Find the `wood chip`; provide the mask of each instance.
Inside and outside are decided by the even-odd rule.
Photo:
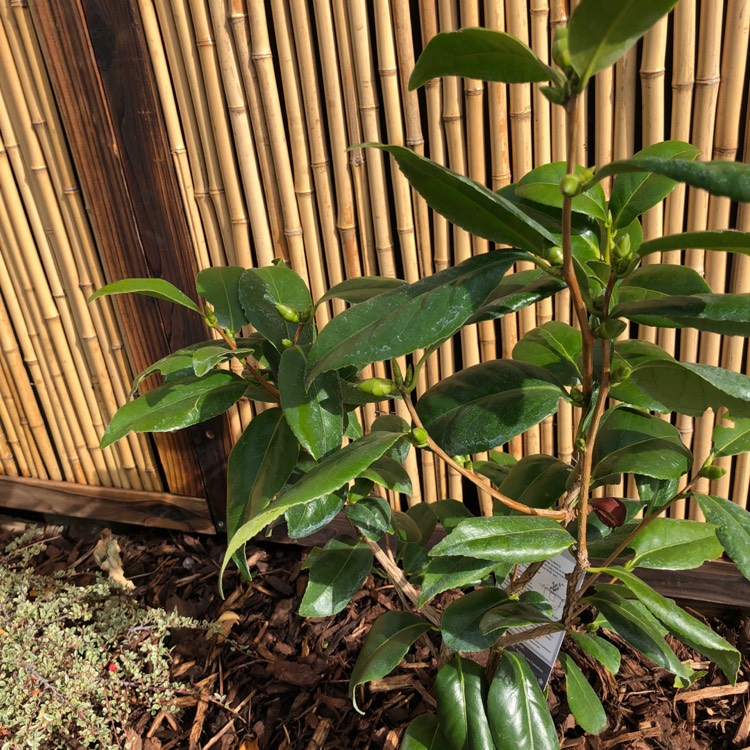
[[[616,747],[618,745],[651,737],[657,737],[662,731],[657,727],[651,727],[653,728],[623,734],[617,737],[602,742],[602,748]]]
[[[746,705],[744,714],[737,731],[733,739],[734,743],[738,745],[746,740],[750,734],[750,700]]]
[[[333,724],[327,719],[323,718],[320,721],[306,749],[307,750],[324,750],[326,740]]]
[[[413,677],[410,675],[395,675],[395,676],[384,678],[379,680],[375,680],[369,683],[369,687],[370,691],[375,693],[382,692],[388,692],[396,690],[413,689],[414,687]]]
[[[714,699],[732,695],[738,695],[746,693],[750,684],[746,681],[733,685],[720,686],[704,688],[699,690],[678,693],[675,699],[678,702],[682,702],[687,703],[710,699]]]

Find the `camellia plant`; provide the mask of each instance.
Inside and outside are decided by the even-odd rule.
[[[352,534],[334,537],[305,562],[310,576],[299,610],[304,617],[332,616],[343,609],[376,563],[402,593],[407,609],[385,613],[373,624],[350,679],[354,707],[361,686],[392,671],[419,638],[443,638],[435,684],[436,714],[418,717],[407,729],[401,749],[544,749],[560,747],[530,646],[541,638],[564,637],[615,675],[621,655],[598,631],[612,631],[686,688],[700,675],[677,657],[665,638],[669,633],[707,658],[734,682],[741,654],[705,624],[641,581],[636,569],[686,570],[726,553],[750,578],[750,514],[736,503],[695,491],[698,479],[721,476],[715,459],[750,451],[750,377],[714,366],[680,362],[652,342],[618,339],[631,323],[742,336],[750,334],[750,294],[715,294],[700,275],[686,266],[642,262],[648,255],[687,248],[750,254],[750,233],[704,230],[644,241],[639,216],[662,201],[679,182],[739,201],[750,201],[750,165],[696,160],[697,148],[670,140],[595,170],[574,164],[577,102],[595,73],[610,65],[675,4],[677,0],[628,0],[613,8],[599,0],[582,0],[554,39],[552,68],[509,34],[474,28],[436,35],[422,52],[410,81],[413,89],[443,74],[506,82],[540,82],[549,101],[565,109],[568,161],[541,166],[496,193],[401,146],[367,145],[387,151],[430,206],[459,227],[502,246],[411,284],[389,278],[365,277],[345,281],[314,302],[303,280],[288,267],[206,269],[196,278],[202,308],[163,280],[133,279],[108,285],[92,297],[136,291],[185,305],[222,337],[184,348],[150,366],[136,381],[160,372],[164,383],[120,408],[105,432],[103,447],[133,431],[171,431],[213,417],[245,397],[271,405],[250,422],[229,456],[227,512],[228,547],[222,573],[232,558],[249,577],[243,546],[281,519],[294,539],[313,534],[343,511]],[[565,290],[569,291],[578,327],[553,320],[531,331],[515,345],[512,358],[484,362],[445,378],[413,399],[423,361],[464,326],[496,319]],[[403,462],[411,449],[430,451],[494,499],[492,517],[476,517],[451,498],[394,511],[378,488],[409,494],[411,487]],[[517,461],[497,448],[555,413],[563,400],[579,412],[572,461],[530,454]],[[570,711],[584,731],[597,734],[607,726],[603,706],[573,657],[560,653]],[[694,456],[664,415],[673,412],[698,417],[710,408],[720,413],[709,456]],[[355,413],[359,405],[402,398],[412,421],[382,415],[364,436]],[[679,499],[697,503],[708,522],[669,519],[668,509]],[[633,477],[639,498],[593,497],[592,491]],[[316,306],[335,297],[350,304],[319,331],[314,320]],[[377,361],[390,362],[391,379],[361,378],[362,369]],[[565,573],[547,590],[534,585],[539,575],[554,576],[554,561]],[[448,590],[464,592],[441,611],[429,602]],[[221,366],[233,358],[243,362],[242,375]],[[533,269],[505,276],[520,261],[533,263]],[[489,461],[471,461],[471,455],[491,450]],[[600,183],[614,177],[609,201]]]

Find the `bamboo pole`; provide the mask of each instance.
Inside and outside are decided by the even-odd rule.
[[[8,453],[15,458],[21,476],[28,477],[37,476],[38,469],[34,461],[34,457],[30,448],[28,437],[23,429],[22,419],[19,413],[17,402],[12,398],[9,379],[4,362],[0,369],[0,427],[7,436]]]
[[[0,474],[8,476],[18,476],[19,472],[13,453],[1,426],[0,424]]]

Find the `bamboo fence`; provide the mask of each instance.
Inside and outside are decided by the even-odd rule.
[[[133,0],[147,45],[174,171],[197,265],[259,266],[281,257],[309,283],[316,298],[342,279],[378,273],[413,281],[492,248],[434,214],[383,153],[357,147],[368,140],[402,144],[498,190],[536,166],[565,157],[562,115],[534,87],[447,78],[411,93],[407,79],[422,46],[437,32],[480,25],[514,33],[546,61],[555,28],[565,24],[572,7],[564,0],[165,0]],[[27,0],[0,0],[0,474],[156,492],[167,490],[150,438],[133,435],[102,451],[98,445],[103,429],[128,392],[133,373],[116,308],[107,299],[89,307],[85,297],[108,279],[95,227],[91,227],[77,177],[87,164],[74,164]],[[659,23],[616,66],[600,73],[582,106],[577,159],[599,165],[669,137],[692,142],[706,159],[750,160],[750,98],[747,91],[750,0],[681,1],[672,15]],[[511,353],[518,338],[551,319],[572,322],[569,298],[562,294],[499,321],[468,328],[429,358],[418,387],[418,393],[459,368]],[[645,238],[687,230],[734,227],[750,231],[750,208],[678,186],[664,204],[651,210],[642,220]],[[742,338],[634,326],[630,334],[657,343],[680,358],[750,372],[750,350]],[[665,253],[661,259],[697,269],[715,291],[750,292],[750,257],[690,250]],[[558,414],[504,447],[516,457],[539,451],[571,458],[576,415],[566,403]],[[464,495],[460,476],[435,463],[431,454],[411,455],[407,466],[416,490],[409,503]],[[700,487],[747,505],[750,459],[720,459],[728,474]],[[684,440],[700,459],[708,453],[715,415],[673,418]],[[230,428],[236,438],[257,409],[244,402],[230,412]],[[402,404],[381,403],[360,410],[365,427],[390,409],[405,417]],[[319,307],[318,323],[323,325],[344,306],[338,301]],[[676,505],[674,516],[700,518],[698,508]],[[376,363],[370,371],[384,376],[387,366]],[[490,510],[490,499],[480,492],[480,507]]]

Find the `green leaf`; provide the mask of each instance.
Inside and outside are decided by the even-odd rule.
[[[417,410],[426,430],[437,443],[450,454],[468,454],[488,450],[505,443],[557,411],[559,400],[565,394],[546,370],[526,363],[509,360],[493,360],[463,370],[444,379],[424,393],[417,403]]]
[[[473,514],[466,507],[463,503],[452,499],[443,499],[429,505],[431,509],[439,519],[446,532],[449,533],[462,521],[469,518],[474,518]]]
[[[655,344],[645,341],[635,340],[617,341],[612,362],[613,370],[620,365],[624,364],[633,369],[645,362],[660,360],[674,361],[671,355]],[[611,387],[611,394],[613,398],[628,404],[652,411],[663,412],[669,412],[668,408],[641,390],[630,377],[629,377]],[[595,363],[600,361],[599,355],[600,349],[595,347]],[[595,364],[596,369],[600,370],[600,364]]]
[[[571,712],[578,725],[590,734],[598,734],[607,726],[607,718],[600,700],[580,669],[570,656],[562,652],[559,657],[566,677],[566,699]]]
[[[239,299],[247,319],[261,334],[271,341],[278,351],[283,351],[283,339],[289,339],[303,345],[312,342],[312,325],[304,325],[300,337],[296,337],[298,324],[284,319],[277,309],[277,305],[285,305],[302,314],[312,304],[310,294],[302,278],[292,270],[281,265],[267,267],[248,269],[243,272],[239,284]]]
[[[705,562],[721,556],[723,549],[718,540],[713,525],[700,522],[663,518],[658,518],[653,521],[634,538],[630,546],[635,550],[635,556],[628,563],[628,567],[640,567],[653,569],[680,570],[696,568]]]
[[[442,540],[430,552],[430,556],[455,556],[462,555],[479,559],[515,563],[534,562],[549,559],[569,548],[574,542],[573,537],[558,523],[553,520],[539,517],[523,516],[508,516],[510,517],[469,518],[462,521]]]
[[[303,504],[336,491],[361,474],[362,470],[383,455],[402,435],[398,433],[377,432],[355,441],[324,459],[307,473],[294,485],[277,498],[277,500],[240,527],[229,543],[220,572],[220,581],[227,564],[235,552],[270,523],[280,517],[291,507]]]
[[[413,644],[431,628],[430,624],[418,616],[408,612],[391,611],[381,615],[373,624],[366,638],[352,672],[349,684],[349,695],[356,710],[362,713],[357,706],[355,692],[357,686],[384,677],[397,667]]]
[[[485,709],[485,702],[487,694],[487,685],[484,671],[479,665],[456,654],[439,670],[434,689],[437,705],[437,713],[441,729],[447,739],[450,750],[495,750]]]
[[[136,293],[181,305],[197,313],[203,318],[203,314],[197,304],[185,294],[172,284],[163,279],[143,278],[130,278],[111,283],[99,289],[88,298],[89,303],[100,297],[128,293]]]
[[[679,488],[680,480],[676,478],[670,479],[657,479],[635,474],[635,480],[640,500],[644,502],[649,512],[661,507],[674,497],[677,493]]]
[[[613,676],[619,672],[621,660],[621,655],[616,646],[598,636],[591,634],[583,634],[570,631],[568,634],[574,641],[584,652],[604,666]]]
[[[340,612],[359,589],[372,568],[373,554],[367,546],[349,537],[337,537],[330,540],[315,557],[310,568],[309,580],[299,608],[299,614],[304,617],[328,617]]]
[[[597,0],[583,0],[571,15],[569,22],[569,47],[573,66],[580,79],[579,90],[583,90],[591,76],[611,65],[619,58],[660,18],[673,8],[678,0],[622,0],[614,7]]]
[[[230,543],[236,531],[247,519],[261,511],[283,487],[295,468],[299,451],[295,438],[283,417],[282,409],[276,407],[262,412],[252,419],[233,447],[228,460],[227,477],[227,532]]]
[[[708,521],[716,526],[716,535],[729,556],[735,563],[744,577],[750,580],[750,513],[738,505],[723,498],[696,493],[695,497]]]
[[[402,740],[399,750],[447,750],[448,742],[440,727],[437,717],[431,714],[423,714],[414,719],[407,728]]]
[[[528,663],[521,654],[506,650],[501,657],[489,691],[488,700],[489,721],[496,750],[554,750],[559,747],[556,730],[546,700]]]
[[[648,210],[659,203],[673,190],[677,183],[668,177],[646,172],[626,173],[618,175],[614,182],[609,203],[609,210],[612,215],[614,228],[625,227]],[[677,158],[694,160],[701,151],[690,144],[679,141],[667,141],[651,145],[633,155],[632,159],[655,157],[663,159],[672,159]]]
[[[548,624],[554,622],[554,611],[548,600],[540,593],[533,591],[528,591],[521,594],[518,600],[510,600],[501,603],[487,612],[482,618],[480,625],[481,633],[492,636],[493,640],[499,637],[499,631],[504,631],[512,627],[523,627],[536,624]]]
[[[519,460],[510,470],[508,474],[499,487],[501,492],[511,498],[531,507],[542,508],[552,507],[556,500],[565,492],[571,469],[568,465],[551,456],[539,454],[526,456]]]
[[[196,277],[196,289],[199,295],[212,305],[214,314],[221,328],[236,333],[248,322],[239,298],[239,292],[240,278],[245,270],[241,267],[235,266],[207,268],[199,272]]]
[[[642,257],[652,253],[695,248],[716,251],[723,251],[744,254],[750,254],[750,232],[743,232],[732,230],[711,230],[707,231],[698,231],[660,237],[644,242],[638,250],[638,255]]]
[[[405,435],[388,451],[386,455],[403,464],[408,456],[412,446],[406,435],[411,429],[411,425],[402,418],[395,414],[382,414],[373,421],[370,427],[371,432],[383,431],[392,432],[401,432]]]
[[[344,493],[338,492],[315,499],[308,503],[291,507],[286,511],[285,516],[288,536],[293,539],[303,538],[311,535],[327,525],[338,513],[344,505]]]
[[[618,578],[663,625],[674,635],[689,646],[717,664],[731,682],[735,685],[741,658],[739,651],[717,634],[709,627],[677,606],[673,600],[662,596],[630,572],[620,567],[614,567],[603,569],[606,573]]]
[[[724,196],[740,202],[750,202],[750,165],[741,162],[721,161],[694,161],[686,159],[664,159],[653,157],[640,157],[612,162],[599,169],[591,182],[598,182],[612,175],[639,172],[648,172],[663,176],[693,187],[704,189],[714,195]],[[597,0],[593,0],[592,4],[596,4]]]
[[[581,333],[570,325],[555,321],[551,321],[528,332],[515,346],[512,353],[513,359],[523,361],[546,369],[563,385],[577,385],[581,380],[581,374],[577,362],[581,355],[582,347]]]
[[[710,365],[683,363],[672,360],[645,362],[633,370],[630,377],[640,388],[671,410],[692,416],[700,416],[709,408],[716,410],[723,406],[728,408],[731,413],[741,418],[750,418],[750,377],[733,371]]]
[[[479,184],[403,147],[369,143],[364,146],[386,150],[395,158],[399,167],[409,182],[422,196],[431,207],[454,224],[475,235],[500,244],[505,244],[538,254],[547,247],[557,244],[553,236],[540,224],[528,216],[509,200]]]
[[[562,208],[563,202],[563,196],[560,190],[560,182],[567,173],[566,162],[560,161],[541,166],[532,170],[519,180],[515,188],[516,194],[531,201],[558,208]],[[603,221],[607,220],[606,196],[601,185],[597,184],[573,198],[571,202],[573,211]],[[580,165],[576,165],[575,172],[578,176],[585,171]]]
[[[322,330],[309,355],[309,380],[321,372],[349,365],[360,367],[373,362],[400,356],[445,340],[459,330],[483,304],[512,264],[527,257],[524,253],[509,251],[496,251],[472,257],[460,264],[411,284],[385,292],[338,315]]]
[[[391,514],[392,521],[397,535],[402,541],[418,545],[421,542],[422,536],[421,530],[417,524],[412,518],[402,511],[392,509]]]
[[[192,358],[192,368],[194,373],[198,378],[203,376],[223,362],[229,359],[234,358],[242,359],[244,357],[252,355],[256,355],[260,347],[229,349],[224,342],[218,342],[213,346],[208,346],[202,347],[194,351]]]
[[[736,418],[731,415],[724,418],[724,422],[734,423],[731,427],[719,423],[714,428],[712,440],[714,453],[717,457],[738,455],[750,451],[750,419],[744,419]]]
[[[518,83],[547,81],[555,77],[555,72],[540,60],[530,48],[514,36],[503,32],[481,28],[466,28],[459,31],[439,33],[431,39],[419,57],[409,80],[409,89],[413,91],[436,77],[453,76],[508,83]]]
[[[402,493],[410,496],[412,493],[412,486],[410,477],[402,465],[397,461],[387,456],[384,456],[376,461],[364,470],[361,476],[395,492]]]
[[[621,284],[618,289],[618,302],[627,302],[646,299],[657,299],[679,295],[710,294],[712,290],[702,277],[695,271],[689,267],[674,265],[651,264],[638,269],[629,275]]]
[[[316,307],[330,299],[342,299],[351,304],[358,304],[382,293],[404,285],[404,281],[396,278],[377,276],[363,276],[345,280],[335,285],[317,301]]]
[[[228,371],[214,371],[200,379],[191,374],[173,378],[169,382],[150,391],[133,401],[127,402],[116,412],[101,438],[100,447],[105,448],[130,432],[161,432],[177,430],[212,418],[224,412],[242,397],[246,389],[246,380]]]
[[[379,497],[368,497],[352,505],[348,505],[345,510],[345,514],[361,533],[373,541],[377,541],[388,531],[393,529],[391,517],[391,509],[387,501]]]
[[[478,583],[496,568],[498,562],[484,560],[461,556],[452,557],[448,556],[430,559],[424,573],[418,604],[421,607],[437,595],[450,589],[457,589]]]
[[[490,295],[483,306],[466,322],[474,323],[486,320],[493,320],[514,312],[551,296],[564,289],[566,285],[561,281],[552,277],[543,270],[531,269],[506,275]]]
[[[444,643],[448,649],[458,652],[478,652],[487,649],[497,640],[497,636],[492,635],[488,636],[480,631],[480,622],[486,613],[492,610],[498,605],[508,600],[507,595],[498,588],[483,588],[464,595],[452,603],[445,609],[441,623],[441,630]]]
[[[423,545],[428,543],[438,522],[438,516],[432,511],[430,503],[420,502],[408,508],[406,513],[416,524],[419,528],[421,535],[418,544]]]
[[[511,466],[501,465],[493,461],[472,461],[472,467],[475,472],[484,476],[490,479],[492,483],[499,487],[510,472]]]
[[[283,352],[280,360],[278,380],[281,403],[286,420],[302,446],[317,460],[333,450],[341,446],[344,428],[344,415],[339,376],[336,372],[321,373],[306,388],[304,382],[307,365],[307,359],[303,349],[298,346],[292,346]]]
[[[361,424],[360,424],[356,409],[345,412],[345,424],[344,437],[354,440],[363,436],[363,432]]]
[[[674,674],[686,682],[690,681],[690,669],[682,664],[663,638],[667,631],[661,624],[641,602],[626,599],[615,591],[615,587],[610,587],[586,598],[588,602],[594,605],[605,618],[611,629],[619,635],[632,646],[657,665]]]
[[[681,441],[679,431],[669,423],[640,411],[624,407],[617,407],[605,413],[593,448],[593,477],[599,485],[622,473],[635,473],[660,479],[670,479],[679,477],[688,472],[692,464],[692,455]]]

